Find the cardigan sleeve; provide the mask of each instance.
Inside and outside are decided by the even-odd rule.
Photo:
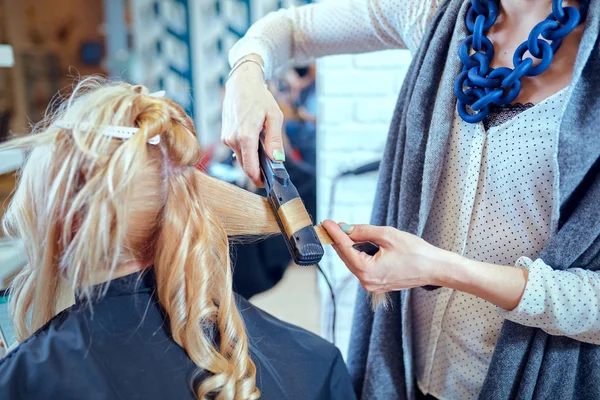
[[[252,25],[244,37],[233,46],[229,53],[229,62],[232,67],[241,57],[251,54],[259,54],[265,63],[265,71],[268,79],[272,78],[281,68],[293,64],[305,64],[318,57],[337,54],[356,54],[388,49],[407,48],[412,51],[418,47],[427,25],[429,21],[443,0],[328,0],[321,2],[272,12]]]
[[[528,269],[529,273],[525,291],[519,304],[514,310],[509,311],[498,308],[499,312],[506,318],[512,321],[523,325],[540,328],[549,334],[566,336],[584,342],[595,344],[600,344],[600,273],[578,268],[564,270],[555,270],[546,264],[540,258],[534,261],[522,256],[517,262],[517,266]]]

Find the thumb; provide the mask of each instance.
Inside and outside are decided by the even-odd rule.
[[[339,227],[355,242],[364,242],[369,241],[383,247],[388,247],[391,245],[393,228],[387,227],[376,226],[365,224],[350,225],[344,224]]]
[[[265,125],[266,134],[265,135],[265,146],[267,154],[274,161],[285,161],[285,155],[282,137],[283,114],[278,108],[275,112],[267,114]]]

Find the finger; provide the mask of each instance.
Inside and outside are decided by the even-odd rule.
[[[325,228],[332,239],[335,245],[342,247],[351,247],[355,242],[345,233],[343,231],[338,224],[330,220],[326,220],[321,224]]]
[[[356,242],[362,242],[369,241],[383,247],[390,247],[392,241],[391,234],[393,232],[393,228],[376,226],[365,224],[349,225],[345,224],[340,226],[340,230],[344,231],[350,239]]]
[[[285,161],[285,153],[282,138],[283,114],[279,108],[275,110],[267,113],[265,124],[266,135],[265,136],[265,148],[268,155],[274,161]]]
[[[239,146],[236,145],[231,147],[234,152],[233,158],[238,162],[240,167],[243,168],[243,158],[241,150],[239,147]]]
[[[345,234],[335,222],[329,220],[324,222],[323,221],[323,226],[331,237],[334,242],[332,246],[336,252],[351,272],[355,275],[360,275],[365,265],[371,257],[353,248],[354,241]]]
[[[258,136],[257,132],[253,132],[246,129],[240,131],[239,138],[242,166],[244,171],[257,186],[262,186],[258,157]]]
[[[342,261],[348,268],[352,273],[356,275],[358,272],[358,268],[356,268],[351,260],[347,259],[346,254],[344,251],[342,251],[338,245],[332,244],[332,247]]]

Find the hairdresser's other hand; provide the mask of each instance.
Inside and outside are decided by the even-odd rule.
[[[448,268],[448,262],[453,259],[451,253],[433,246],[417,236],[389,227],[383,227],[368,225],[349,225],[341,223],[339,225],[329,220],[322,224],[334,241],[333,247],[342,260],[353,274],[359,279],[361,284],[366,291],[375,294],[427,285],[440,285],[440,275],[444,268]],[[353,248],[354,243],[369,241],[380,246],[380,250],[372,257]]]
[[[236,69],[227,82],[223,106],[221,139],[223,143],[233,149],[244,171],[258,187],[262,187],[258,158],[258,151],[259,135],[263,128],[267,131],[265,143],[267,154],[275,161],[284,161],[285,157],[282,136],[283,114],[273,96],[265,86],[263,74],[261,68],[253,62],[245,62]],[[263,65],[262,59],[257,55],[249,56]]]

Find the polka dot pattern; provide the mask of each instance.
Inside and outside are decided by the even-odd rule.
[[[478,397],[504,318],[526,325],[537,326],[552,334],[563,334],[583,341],[599,344],[600,283],[597,274],[583,270],[554,271],[541,260],[531,261],[549,238],[554,178],[553,154],[564,95],[563,91],[497,126],[468,125],[456,117],[444,163],[444,170],[424,235],[425,239],[438,246],[486,262],[511,265],[518,259],[518,265],[529,269],[529,278],[523,299],[515,311],[505,311],[471,295],[445,289],[429,292],[419,289],[412,290],[413,339],[415,343],[417,382],[422,392],[431,394],[440,399],[473,399]],[[282,68],[292,63],[301,64],[323,55],[358,53],[397,48],[407,48],[412,51],[418,47],[428,22],[442,0],[331,0],[272,13],[255,23],[229,53],[230,64],[249,54],[259,54],[265,62],[266,77],[271,78]]]
[[[473,259],[500,265],[514,265],[521,256],[534,257],[543,247],[550,235],[553,199],[554,173],[553,156],[566,89],[501,124],[485,130],[483,124],[468,124],[456,116],[446,152],[442,174],[423,236],[430,243]],[[415,341],[417,381],[421,390],[440,399],[476,399],[484,381],[505,315],[499,313],[494,305],[472,295],[445,288],[430,292],[419,288],[411,292],[413,335]]]
[[[404,48],[414,51],[418,46],[430,19],[434,14],[442,0],[333,0],[280,10],[269,14],[252,25],[244,37],[233,46],[229,53],[229,62],[232,67],[237,60],[249,54],[258,54],[263,58],[266,76],[269,80],[283,67],[287,66],[291,63],[302,64],[324,55],[365,53],[380,50]]]
[[[600,345],[600,275],[596,272],[577,268],[569,269],[565,271],[556,271],[539,259],[533,261],[525,256],[517,260],[517,265],[529,270],[528,281],[521,301],[515,310],[509,311],[497,308],[498,313],[506,318],[523,325],[538,327],[550,334],[567,336],[585,342]]]

